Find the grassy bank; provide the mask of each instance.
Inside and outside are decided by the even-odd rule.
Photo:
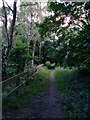
[[[47,68],[45,67],[41,67],[37,72],[40,79],[41,79],[42,83],[42,90],[43,88],[46,93],[48,92],[49,85],[50,79],[50,77],[51,71]]]
[[[13,109],[22,108],[31,103],[33,99],[33,97],[37,95],[40,91],[41,90],[45,91],[47,93],[49,85],[50,71],[46,68],[43,67],[39,69],[36,73],[34,77],[29,83],[29,85],[25,86],[27,85],[22,86],[22,88],[20,88],[18,97],[17,98],[15,94],[14,94],[9,97],[8,98],[6,101],[3,101],[3,110],[6,110],[10,108],[11,110],[11,108]]]
[[[89,74],[88,76],[80,74],[78,71],[74,70],[65,69],[61,68],[63,69],[57,69],[55,72],[55,76],[57,84],[57,88],[59,92],[63,94],[63,104],[65,108],[67,115],[68,118],[86,118],[90,117],[89,113],[90,107],[90,100],[89,102],[90,96],[90,78]]]
[[[67,88],[68,83],[71,77],[72,71],[68,69],[58,68],[55,72],[55,76],[57,83],[57,87],[58,91],[60,91],[64,92]]]

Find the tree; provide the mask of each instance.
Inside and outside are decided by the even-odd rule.
[[[24,70],[26,60],[29,58],[28,53],[28,49],[27,44],[20,41],[18,41],[12,48],[10,52],[9,58],[9,62],[16,65],[16,70],[17,68],[16,72],[18,72],[16,74]]]
[[[6,7],[5,2],[4,0],[2,1],[3,3],[2,11],[3,23],[3,36],[5,40],[5,44],[2,45],[2,75],[3,81],[6,77],[6,69],[8,61],[8,58],[10,50],[12,47],[13,37],[14,29],[16,18],[17,6],[16,8],[17,2],[17,0],[14,0],[13,7],[13,11],[9,5]],[[8,7],[9,8],[13,15],[12,14],[13,17],[10,24],[9,29],[8,26],[8,14],[6,8]]]
[[[20,9],[18,20],[19,22],[21,19],[22,23],[22,28],[21,32],[23,29],[24,28],[26,28],[23,34],[25,35],[23,36],[26,36],[28,47],[29,53],[32,57],[32,61],[29,61],[32,63],[29,63],[33,66],[31,67],[34,68],[34,63],[35,59],[34,59],[37,45],[40,43],[41,40],[39,32],[38,33],[37,23],[41,22],[43,18],[42,13],[43,7],[41,10],[41,7],[39,3],[31,3],[31,1],[28,5],[27,3],[26,1],[26,3],[22,3]],[[39,50],[39,52],[41,48],[39,47],[40,48]],[[25,23],[25,25],[23,24]],[[24,23],[23,22],[24,20]],[[38,44],[37,43],[38,41]],[[40,57],[40,54],[39,55]]]
[[[47,36],[51,37],[52,33],[54,33],[57,35],[58,39],[59,40],[55,42],[57,43],[56,49],[58,50],[58,54],[57,56],[60,62],[60,64],[67,66],[72,66],[84,69],[89,70],[89,48],[89,42],[90,34],[89,36],[90,19],[89,14],[90,8],[88,7],[87,8],[89,9],[86,9],[86,5],[87,6],[89,6],[89,3],[83,3],[66,2],[60,3],[56,2],[52,2],[48,4],[48,8],[50,12],[53,12],[53,14],[45,19],[43,23],[39,25],[40,30],[39,31],[41,35],[41,36],[45,38]]]

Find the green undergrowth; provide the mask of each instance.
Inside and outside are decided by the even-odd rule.
[[[80,74],[80,72],[76,70],[70,70],[66,68],[66,69],[61,68],[60,70],[60,68],[55,71],[55,75],[57,86],[58,91],[61,93],[62,93],[63,99],[63,105],[65,109],[67,117],[72,119],[75,118],[88,118],[90,117],[89,113],[90,109],[90,75],[86,75]]]
[[[51,71],[46,67],[42,67],[38,70],[38,74],[41,79],[43,82],[42,87],[45,91],[47,94],[49,86],[50,78]]]
[[[29,84],[27,85],[22,86],[19,90],[19,93],[17,97],[16,96],[15,94],[14,94],[10,96],[9,96],[7,100],[3,101],[3,110],[8,110],[9,108],[12,109],[10,108],[15,109],[21,109],[27,105],[31,103],[32,103],[33,99],[33,97],[37,95],[40,91],[41,90],[45,91],[47,93],[49,85],[50,71],[47,69],[43,67],[39,69],[36,73],[33,79],[29,81]]]
[[[68,69],[58,68],[57,70],[56,68],[54,75],[55,73],[55,77],[57,82],[57,87],[58,91],[63,91],[64,92],[66,90],[68,82],[71,76],[72,72],[72,71]]]

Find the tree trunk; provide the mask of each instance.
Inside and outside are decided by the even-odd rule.
[[[34,63],[35,51],[36,46],[36,42],[37,41],[33,42],[32,55],[32,59],[33,57],[32,62],[32,68],[34,71]]]
[[[3,2],[3,12],[4,16],[3,25],[3,34],[6,42],[6,46],[3,46],[2,51],[2,80],[5,80],[7,76],[6,75],[6,71],[8,60],[9,53],[11,48],[12,48],[12,42],[14,29],[16,18],[16,13],[17,9],[16,4],[17,6],[17,0],[15,0],[13,6],[13,17],[10,27],[9,32],[7,29],[7,13],[4,1]]]
[[[30,52],[30,44],[32,31],[32,18],[33,16],[31,12],[30,22],[29,20],[29,25],[28,38],[28,49]]]
[[[41,64],[41,43],[40,41],[39,52],[39,58]]]

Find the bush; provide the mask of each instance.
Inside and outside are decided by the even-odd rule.
[[[50,68],[51,64],[50,61],[46,61],[45,64],[46,67],[49,68]]]
[[[54,69],[55,67],[55,63],[53,63],[52,65],[51,63],[50,69]]]
[[[49,69],[54,69],[55,67],[55,63],[51,64],[50,61],[46,61],[45,66]]]
[[[25,63],[28,58],[29,57],[28,52],[27,44],[25,43],[20,42],[16,43],[13,47],[10,52],[9,59],[9,64],[12,64],[10,63],[15,64],[15,66],[17,70],[17,73],[19,70],[19,72],[23,70],[25,66]]]

